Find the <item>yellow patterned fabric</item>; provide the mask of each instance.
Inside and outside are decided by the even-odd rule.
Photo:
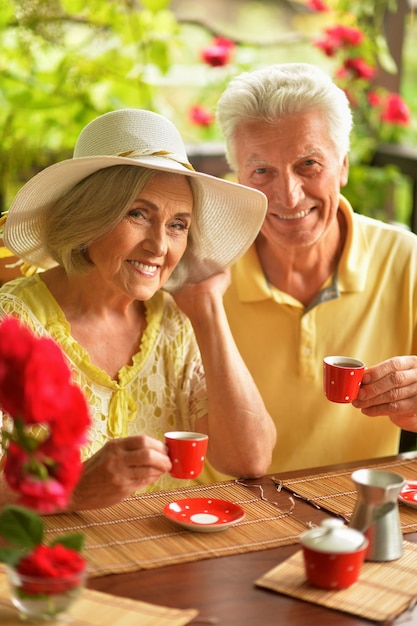
[[[120,369],[117,381],[110,378],[107,373],[91,363],[88,353],[71,336],[69,322],[38,273],[31,277],[19,278],[5,284],[0,290],[0,317],[12,314],[18,317],[38,335],[49,335],[61,346],[67,357],[76,383],[83,389],[90,407],[93,421],[89,443],[84,450],[84,457],[88,458],[112,438],[146,434],[162,441],[164,432],[171,430],[196,430],[196,420],[207,413],[207,399],[204,372],[198,347],[189,319],[179,310],[170,294],[160,290],[152,299],[145,302],[147,323],[141,342],[131,364]],[[165,474],[146,490],[169,489],[185,485],[185,481],[171,478],[169,474]]]

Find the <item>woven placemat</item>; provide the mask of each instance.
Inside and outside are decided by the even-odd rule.
[[[268,572],[254,583],[262,587],[309,602],[378,622],[389,622],[405,611],[414,607],[417,597],[417,545],[409,542],[404,542],[404,553],[402,557],[395,561],[380,563],[365,562],[362,567],[359,579],[350,588],[334,591],[328,591],[315,588],[307,582],[304,571],[303,556],[301,550],[297,552],[288,559]]]
[[[306,530],[306,524],[292,516],[292,509],[282,511],[271,503],[260,499],[257,495],[233,481],[223,483],[198,486],[163,492],[145,494],[131,498],[113,507],[67,514],[45,516],[46,538],[50,540],[63,533],[74,532],[83,532],[87,538],[84,554],[87,559],[89,576],[93,577],[111,573],[119,573],[151,568],[260,550],[297,543],[300,533]],[[245,516],[240,522],[219,532],[193,532],[178,526],[163,515],[163,505],[176,500],[190,497],[217,498],[239,504],[245,510]]]
[[[68,623],[72,626],[180,626],[188,624],[198,615],[198,611],[194,609],[180,610],[122,598],[96,591],[85,589],[68,612]],[[0,625],[5,626],[21,626],[22,622],[19,618],[17,610],[12,604],[6,574],[0,565]],[[55,621],[48,621],[49,626],[62,626],[63,622]]]
[[[282,480],[282,486],[292,494],[295,499],[299,498],[323,510],[342,516],[347,522],[351,518],[357,499],[357,493],[351,475],[354,470],[350,469],[317,474],[294,479]],[[417,480],[417,459],[408,459],[382,463],[368,463],[363,467],[381,469],[398,473],[408,480]],[[406,534],[417,531],[417,510],[400,503],[399,508],[402,533]]]

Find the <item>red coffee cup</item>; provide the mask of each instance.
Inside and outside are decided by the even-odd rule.
[[[364,372],[365,366],[362,361],[348,357],[340,356],[326,356],[323,361],[323,380],[324,392],[328,400],[338,403],[351,403],[358,395]]]
[[[165,433],[165,441],[168,448],[168,454],[172,463],[171,476],[184,479],[194,479],[199,476],[203,468],[208,442],[208,435],[200,433],[184,431],[174,431]]]

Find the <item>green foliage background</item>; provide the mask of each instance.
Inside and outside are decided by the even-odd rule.
[[[146,75],[152,67],[162,74],[169,69],[171,52],[179,45],[178,25],[173,14],[165,8],[170,3],[165,0],[149,0],[142,2],[140,10],[130,2],[119,1],[114,2],[67,0],[0,0],[0,160],[1,200],[4,207],[21,183],[36,171],[58,158],[70,156],[80,129],[97,114],[116,108],[132,106],[158,110],[157,94]]]

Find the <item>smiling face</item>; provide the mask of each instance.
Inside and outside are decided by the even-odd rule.
[[[332,237],[338,208],[340,187],[346,185],[348,170],[347,157],[342,162],[335,147],[329,138],[326,123],[319,111],[313,110],[302,114],[287,116],[271,124],[263,121],[247,121],[238,126],[235,136],[239,183],[261,190],[268,197],[268,211],[261,232],[272,243],[287,249],[311,246],[325,241],[327,237]]]
[[[112,290],[120,291],[132,299],[147,300],[165,284],[186,250],[193,205],[193,196],[188,177],[162,172],[156,174],[138,195],[129,208],[123,218],[108,234],[88,247],[88,253],[98,275],[105,285]]]

